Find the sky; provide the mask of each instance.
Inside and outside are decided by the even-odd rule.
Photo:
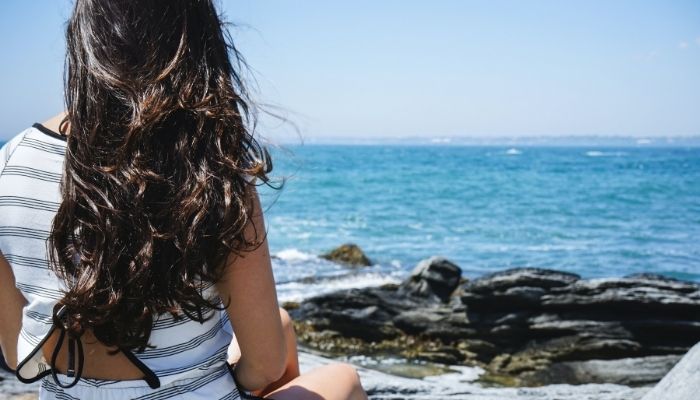
[[[254,71],[255,99],[294,124],[282,124],[271,118],[262,118],[261,135],[280,141],[330,141],[346,138],[402,138],[576,136],[624,136],[647,137],[700,135],[700,1],[663,0],[571,1],[356,0],[350,1],[218,0],[219,8],[235,26],[231,30],[234,40]],[[72,1],[66,0],[0,1],[0,89],[0,141],[8,139],[34,122],[46,120],[63,109],[62,81],[64,49],[64,23],[70,14]]]

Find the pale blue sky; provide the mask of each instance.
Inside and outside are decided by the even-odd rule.
[[[232,34],[257,75],[260,87],[258,100],[283,107],[307,140],[340,138],[477,136],[481,137],[578,135],[643,136],[700,135],[700,1],[558,1],[364,0],[342,1],[223,0],[219,2],[230,20],[239,25]],[[0,48],[3,54],[0,66],[0,141],[12,136],[35,121],[42,121],[62,109],[63,23],[70,13],[71,0],[19,1],[0,1]],[[268,137],[295,140],[288,127],[277,128],[269,122],[262,127]]]

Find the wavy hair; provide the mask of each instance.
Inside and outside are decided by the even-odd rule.
[[[61,189],[62,201],[54,219],[47,245],[51,267],[65,284],[65,294],[54,309],[65,308],[64,323],[70,335],[78,336],[89,329],[104,345],[140,349],[147,348],[154,317],[166,313],[203,322],[212,308],[217,308],[218,300],[206,297],[203,291],[221,278],[228,255],[239,256],[263,243],[257,228],[253,240],[243,235],[254,211],[250,194],[254,183],[245,178],[253,175],[268,185],[272,164],[268,150],[254,138],[255,110],[241,74],[245,64],[211,0],[77,0],[66,28],[65,95],[67,114],[59,129],[68,139]]]

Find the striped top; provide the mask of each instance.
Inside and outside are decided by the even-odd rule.
[[[14,137],[0,149],[0,251],[12,268],[17,286],[29,303],[23,310],[22,325],[18,341],[18,377],[27,383],[48,375],[50,366],[37,349],[53,327],[52,312],[55,304],[62,296],[62,283],[48,267],[47,242],[52,222],[61,200],[59,188],[67,142],[63,137],[39,124],[35,124]],[[163,386],[178,380],[201,377],[224,365],[227,357],[227,349],[232,339],[232,329],[225,311],[216,310],[214,317],[201,324],[184,316],[177,321],[169,314],[156,317],[149,343],[154,346],[134,355],[155,373]],[[115,388],[121,387],[148,386],[145,381],[113,381],[82,379],[97,385],[108,385]],[[216,296],[211,286],[209,296]]]

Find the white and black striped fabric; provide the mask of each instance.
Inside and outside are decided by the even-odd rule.
[[[59,186],[67,143],[61,136],[39,124],[35,124],[14,137],[0,149],[0,251],[11,266],[18,288],[29,302],[23,312],[22,326],[18,342],[18,360],[26,362],[17,375],[28,381],[44,374],[49,367],[39,351],[34,357],[28,357],[47,335],[52,325],[52,311],[57,300],[62,297],[61,283],[47,266],[47,240],[52,222],[60,202]],[[132,398],[158,400],[176,398],[239,399],[240,394],[226,364],[227,348],[232,338],[232,328],[225,312],[214,311],[216,315],[203,324],[185,318],[176,321],[169,315],[163,315],[155,321],[150,341],[154,347],[134,355],[157,375],[160,381],[160,387],[152,390],[144,380],[121,381],[82,379],[71,389],[60,388],[49,376],[43,378],[39,399],[69,399],[108,398],[123,399]]]

